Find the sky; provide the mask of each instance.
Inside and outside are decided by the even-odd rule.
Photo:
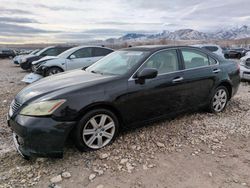
[[[17,0],[0,0],[0,43],[42,43],[65,42],[82,42],[92,40],[101,40],[109,38],[115,38],[131,32],[146,33],[156,33],[164,30],[168,30],[172,31],[180,29],[185,29],[189,28],[201,31],[211,31],[226,27],[245,25],[250,25],[250,0],[224,0],[220,1],[216,0],[130,0],[45,0],[41,1],[33,0],[27,0],[23,1]]]

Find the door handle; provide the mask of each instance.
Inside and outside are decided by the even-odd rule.
[[[215,69],[214,68],[213,73],[218,73],[222,71],[219,69]]]
[[[175,78],[171,81],[174,83],[180,82],[185,78],[181,77],[176,77],[178,78]]]

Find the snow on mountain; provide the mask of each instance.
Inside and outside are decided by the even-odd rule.
[[[219,39],[227,40],[230,39],[238,39],[250,37],[250,27],[244,25],[240,27],[234,27],[225,29],[221,29],[213,32],[201,32],[196,30],[190,29],[182,29],[172,32],[165,30],[162,32],[154,34],[149,34],[133,33],[129,33],[123,36],[118,39],[120,41],[129,41],[133,40],[134,41],[138,41],[148,39],[158,39],[179,40],[194,40]]]

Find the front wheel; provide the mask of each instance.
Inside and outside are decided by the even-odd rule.
[[[49,76],[63,72],[63,70],[61,68],[57,67],[53,67],[49,68],[46,72],[46,76]]]
[[[210,99],[209,111],[213,113],[219,113],[223,111],[225,109],[229,99],[229,93],[226,87],[222,86],[219,86],[215,91],[212,96],[211,101]]]
[[[119,126],[119,122],[117,118],[114,113],[108,110],[104,109],[97,109],[89,112],[81,119],[74,131],[74,141],[77,148],[81,151],[97,150],[100,149],[113,142],[116,137],[118,133]]]

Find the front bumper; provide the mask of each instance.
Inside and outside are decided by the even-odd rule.
[[[29,84],[30,84],[39,80],[43,78],[44,77],[40,75],[35,73],[29,73],[31,74],[27,74],[21,81],[26,83]]]
[[[250,69],[249,69],[244,66],[240,65],[240,76],[242,80],[250,80]]]
[[[56,121],[49,117],[34,117],[19,115],[17,115],[13,118],[8,118],[8,124],[13,131],[13,137],[15,145],[19,153],[24,157],[29,157],[33,156],[38,157],[63,157],[63,150],[64,144],[70,132],[74,126],[76,122],[62,122]]]

